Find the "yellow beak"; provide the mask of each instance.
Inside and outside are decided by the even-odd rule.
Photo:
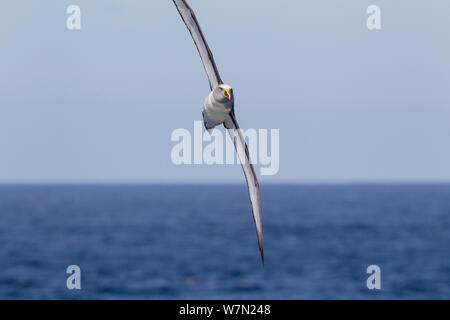
[[[229,100],[231,101],[231,98],[230,89],[226,89],[225,92],[224,97],[225,97]]]

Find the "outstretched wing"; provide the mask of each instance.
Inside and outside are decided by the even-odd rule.
[[[235,117],[234,111],[230,111],[229,119],[224,124],[228,131],[233,142],[244,172],[249,192],[249,196],[252,208],[252,211],[255,224],[258,241],[262,262],[264,264],[263,240],[262,233],[261,208],[260,204],[259,185],[253,166],[251,162],[247,145]]]
[[[213,55],[210,49],[202,32],[199,24],[193,11],[190,7],[185,0],[173,0],[174,3],[190,33],[192,37],[200,55],[203,65],[207,74],[211,89],[212,90],[219,85],[223,83],[221,79],[215,63]]]

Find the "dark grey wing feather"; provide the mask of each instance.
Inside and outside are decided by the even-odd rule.
[[[260,200],[259,184],[250,158],[247,145],[235,117],[234,111],[232,111],[224,125],[227,128],[234,145],[242,166],[248,187],[250,202],[251,202],[253,217],[255,224],[258,241],[262,262],[264,264],[263,240],[262,233],[261,207]]]
[[[174,3],[180,15],[188,29],[192,37],[200,55],[203,65],[207,74],[211,89],[212,90],[219,85],[223,83],[217,68],[215,62],[213,55],[210,49],[202,32],[199,24],[193,11],[190,7],[185,0],[173,0]]]

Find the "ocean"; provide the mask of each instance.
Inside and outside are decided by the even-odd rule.
[[[73,186],[0,186],[0,299],[450,299],[450,185],[262,185],[261,189],[265,258],[265,266],[261,264],[246,185],[231,185]],[[67,277],[66,268],[75,264],[81,269],[81,290],[69,290],[66,285]],[[381,289],[367,289],[367,266],[379,265]]]

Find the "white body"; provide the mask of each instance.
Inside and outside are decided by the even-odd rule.
[[[213,128],[218,125],[224,123],[228,119],[230,111],[232,110],[232,100],[225,103],[214,100],[213,92],[211,92],[206,98],[204,102],[204,120],[208,128]]]

